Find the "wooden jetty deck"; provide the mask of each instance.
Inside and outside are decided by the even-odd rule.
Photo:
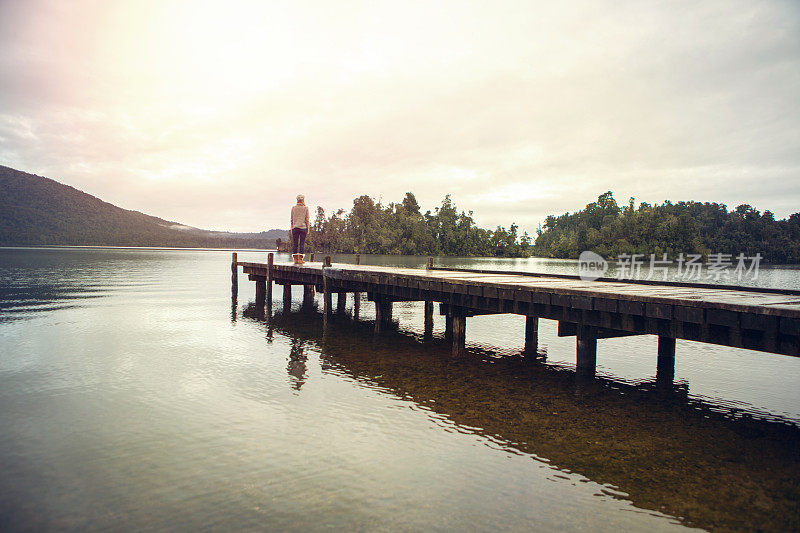
[[[267,263],[239,262],[233,253],[232,269],[235,286],[239,267],[256,283],[256,305],[271,305],[273,283],[282,286],[284,308],[290,307],[292,286],[304,285],[304,301],[313,300],[315,291],[324,294],[323,316],[327,319],[332,313],[332,294],[337,293],[337,309],[343,312],[347,293],[367,293],[376,310],[375,329],[379,331],[391,323],[392,303],[399,301],[425,301],[425,334],[432,333],[434,302],[440,303],[440,313],[446,317],[446,337],[452,340],[453,354],[458,356],[465,348],[466,318],[478,315],[511,313],[526,316],[525,353],[535,354],[538,343],[538,322],[540,318],[558,321],[558,336],[576,336],[578,376],[593,376],[595,372],[597,339],[645,334],[658,336],[657,379],[671,382],[674,377],[675,339],[682,339],[800,357],[800,291],[722,286],[703,284],[645,282],[609,279],[587,281],[575,276],[434,268],[432,258],[425,269],[371,266],[356,264],[331,264],[329,256],[322,262],[311,262],[301,265],[274,262],[273,254],[269,254]],[[353,311],[358,315],[361,298],[356,297]]]

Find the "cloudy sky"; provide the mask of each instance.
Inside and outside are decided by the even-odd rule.
[[[363,1],[72,1],[0,0],[0,164],[50,177],[125,208],[208,229],[251,231],[288,226],[288,209],[298,191],[328,211],[351,207],[353,198],[364,193],[386,202],[399,201],[407,190],[415,193],[424,210],[435,208],[448,193],[484,227],[516,223],[531,233],[547,214],[575,211],[610,189],[621,204],[633,195],[638,201],[693,200],[751,204],[782,217],[800,210],[800,2],[737,0],[642,1]]]

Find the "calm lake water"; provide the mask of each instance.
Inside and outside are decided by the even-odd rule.
[[[633,337],[598,341],[598,380],[589,386],[574,383],[575,338],[557,338],[555,322],[540,322],[540,361],[522,359],[524,318],[511,315],[475,317],[467,321],[468,356],[454,361],[443,338],[444,321],[436,315],[433,341],[424,341],[422,303],[395,304],[396,331],[373,335],[374,308],[364,299],[358,321],[352,321],[352,304],[324,330],[318,307],[302,309],[302,291],[296,288],[291,313],[282,312],[280,287],[276,287],[271,316],[254,307],[254,285],[240,274],[238,298],[231,298],[229,251],[61,248],[0,250],[0,530],[173,530],[298,531],[671,530],[697,528],[788,530],[800,528],[800,358],[678,341],[674,388],[655,389],[656,337]],[[437,265],[576,274],[576,262],[548,260],[439,259]],[[800,290],[800,269],[762,269],[758,284]],[[362,257],[362,263],[423,267],[425,257]],[[264,252],[239,252],[240,261],[265,261]]]

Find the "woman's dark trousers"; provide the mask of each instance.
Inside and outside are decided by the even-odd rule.
[[[299,228],[292,228],[292,238],[293,242],[292,253],[295,254],[299,253],[302,254],[304,253],[304,246],[305,240],[308,230]]]

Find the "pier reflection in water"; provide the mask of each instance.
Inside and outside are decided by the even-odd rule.
[[[634,385],[605,378],[578,382],[573,370],[543,363],[547,355],[541,350],[538,358],[502,356],[487,350],[472,350],[465,358],[450,358],[449,344],[440,338],[426,341],[418,335],[395,330],[375,335],[371,322],[357,322],[341,314],[325,325],[317,309],[265,315],[252,305],[244,309],[245,317],[261,321],[269,336],[276,331],[292,339],[288,370],[298,390],[305,379],[304,346],[313,345],[319,350],[323,372],[339,373],[414,403],[430,413],[431,420],[455,430],[485,436],[487,445],[530,456],[564,474],[577,475],[604,486],[602,494],[630,501],[637,507],[681,518],[684,524],[714,529],[796,530],[800,525],[800,428],[795,424],[738,414],[688,397],[686,383],[665,384],[654,381]]]

